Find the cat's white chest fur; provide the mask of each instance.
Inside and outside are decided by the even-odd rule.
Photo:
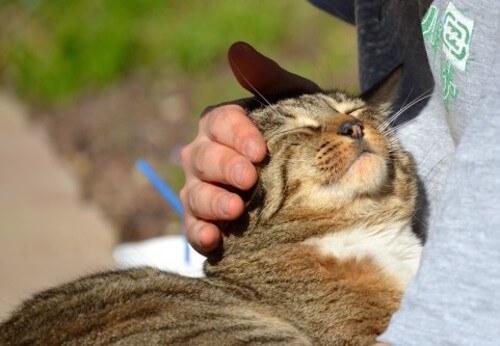
[[[407,224],[396,224],[388,227],[383,225],[366,228],[358,227],[339,232],[332,233],[319,237],[313,237],[303,242],[305,244],[317,247],[321,254],[327,256],[333,256],[341,260],[354,258],[358,259],[367,258],[371,258],[375,263],[379,265],[385,273],[395,277],[404,290],[416,273],[419,265],[422,248],[419,240],[411,230],[411,226]]]

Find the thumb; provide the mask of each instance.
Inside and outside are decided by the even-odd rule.
[[[314,82],[287,71],[280,66],[274,61],[258,52],[249,44],[242,42],[237,42],[230,47],[228,53],[228,59],[233,73],[241,86],[256,96],[278,97],[287,94],[291,94],[312,93],[321,90]]]

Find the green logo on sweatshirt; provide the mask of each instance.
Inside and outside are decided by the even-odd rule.
[[[458,94],[458,90],[454,82],[454,76],[455,72],[453,67],[451,63],[445,59],[442,62],[441,69],[442,91],[444,105],[447,110],[449,109],[449,106],[452,100],[456,98]]]
[[[439,10],[437,6],[432,5],[429,8],[424,17],[422,21],[422,25],[423,37],[430,42],[434,51],[436,51],[439,46],[441,29],[439,25],[438,18]]]
[[[461,14],[452,3],[449,3],[444,16],[444,22],[442,35],[443,41],[442,48],[448,60],[456,67],[462,71],[465,71],[470,49],[470,42],[474,23],[475,22]]]
[[[455,76],[455,68],[463,72],[465,72],[469,58],[472,33],[474,25],[474,21],[467,17],[450,2],[447,7],[443,15],[440,16],[438,7],[432,4],[427,11],[422,21],[422,29],[424,40],[429,43],[430,52],[437,58],[440,63],[440,72],[443,101],[445,107],[448,111],[453,100],[457,98],[459,92],[454,80]],[[440,50],[444,53],[444,56],[438,54]]]

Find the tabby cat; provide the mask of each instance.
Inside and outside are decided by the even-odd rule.
[[[387,121],[389,106],[387,102],[402,72],[398,69],[379,87],[364,98],[352,97],[342,92],[329,92],[302,95],[251,111],[249,116],[263,133],[268,145],[268,156],[259,167],[259,180],[250,197],[243,217],[224,226],[224,242],[205,264],[206,277],[201,279],[187,278],[149,268],[114,271],[92,275],[38,294],[26,302],[0,326],[0,344],[81,345],[116,344],[139,345],[163,344],[196,345],[279,344],[286,345],[371,345],[385,329],[391,316],[398,308],[405,288],[417,270],[422,245],[411,229],[417,192],[415,168],[411,157],[399,145]]]

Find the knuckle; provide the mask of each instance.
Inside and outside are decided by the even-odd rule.
[[[208,106],[204,108],[200,114],[201,119],[202,119],[208,115],[213,108],[213,106]]]
[[[210,199],[209,207],[211,215],[215,216],[219,216],[220,212],[219,204],[221,199],[219,196],[215,198]]]
[[[224,104],[216,104],[214,105],[210,105],[205,107],[201,114],[202,114],[202,119],[213,115],[213,113],[215,113],[219,111],[220,109],[224,107]]]
[[[181,159],[182,165],[185,170],[187,169],[190,161],[191,153],[191,145],[186,145],[188,146],[183,147],[181,151]]]
[[[190,241],[192,241],[192,238],[194,234],[194,229],[195,223],[194,219],[187,217],[186,217],[184,221],[184,224],[187,236]]]
[[[198,127],[199,133],[205,133],[206,124],[208,120],[206,119],[210,118],[210,114],[212,113],[206,113],[208,114],[203,114],[201,119],[200,119],[198,123]]]
[[[192,212],[195,215],[199,214],[199,204],[200,200],[199,196],[203,194],[204,192],[202,187],[202,183],[197,183],[197,184],[193,186],[191,190],[187,193],[185,197],[188,207]]]
[[[193,169],[196,176],[199,177],[205,176],[204,175],[206,171],[208,158],[206,157],[209,156],[209,145],[202,145],[197,148],[196,153],[192,155],[191,160],[191,165]]]
[[[217,137],[216,135],[220,126],[223,122],[227,120],[225,112],[219,108],[217,108],[206,117],[206,128],[208,133],[211,138]]]
[[[180,199],[183,205],[186,206],[187,198],[188,191],[187,186],[183,186],[179,193],[179,195]]]
[[[242,114],[242,116],[245,112],[245,111],[240,105],[234,104],[227,104],[225,105],[220,107],[220,109],[222,109],[227,112],[231,112],[236,114]]]
[[[190,244],[194,247],[197,248],[198,241],[197,236],[197,230],[199,227],[198,222],[195,220],[190,221],[192,222],[187,222],[185,226],[187,239]]]

